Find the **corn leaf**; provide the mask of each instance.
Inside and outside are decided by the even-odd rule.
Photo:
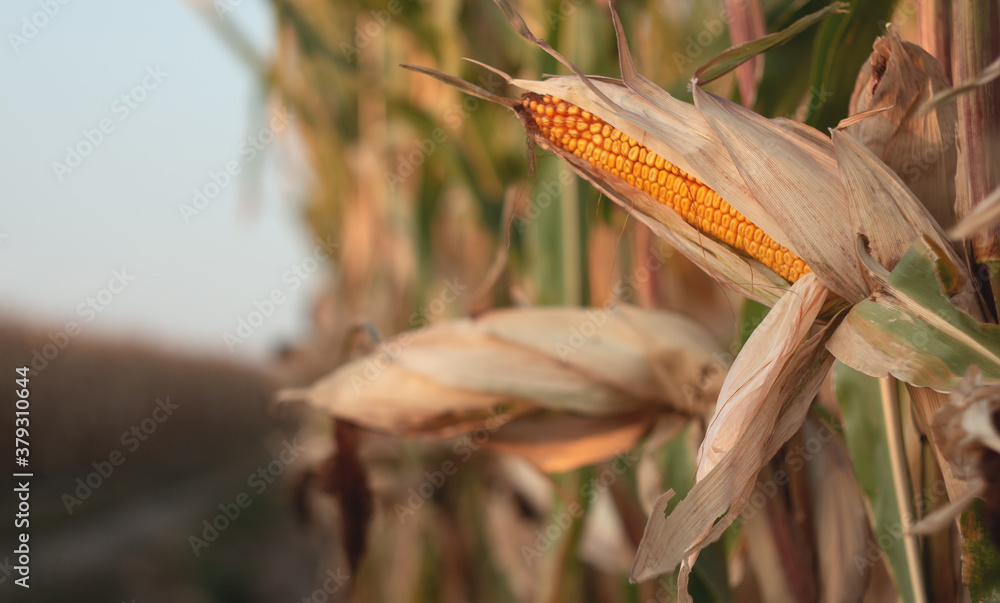
[[[877,380],[838,362],[834,369],[834,382],[837,398],[844,416],[844,434],[857,478],[869,503],[874,539],[882,549],[892,571],[900,598],[907,603],[925,599],[921,593],[919,599],[912,586],[913,580],[902,540],[905,523],[899,512],[898,496],[910,497],[912,493],[895,491],[886,427],[880,404],[880,386]],[[855,569],[859,572],[867,572],[881,560],[867,553],[855,559]]]
[[[835,126],[842,117],[848,114],[847,108],[856,76],[861,66],[868,58],[873,41],[882,33],[883,24],[891,19],[895,2],[891,0],[850,0],[848,14],[837,14],[830,17],[821,24],[814,44],[810,94],[805,123],[822,130]]]
[[[883,377],[892,376],[916,386],[948,391],[957,384],[972,364],[979,366],[986,382],[1000,381],[1000,327],[979,322],[953,305],[947,295],[957,287],[958,270],[943,252],[927,238],[921,237],[913,245],[891,273],[872,272],[880,286],[873,296],[855,305],[829,343],[829,349],[840,361],[870,376]]]
[[[936,95],[925,103],[920,109],[921,112],[927,112],[941,107],[963,95],[987,84],[1000,77],[1000,57],[998,57],[977,76],[964,82],[960,85],[940,93]]]
[[[846,13],[847,4],[843,2],[837,2],[802,18],[783,30],[752,41],[737,45],[717,55],[696,71],[695,78],[698,84],[708,83],[726,74],[752,58],[770,49],[780,46],[829,15],[836,13]]]

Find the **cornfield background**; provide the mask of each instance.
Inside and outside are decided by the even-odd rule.
[[[16,600],[257,601],[671,601],[677,597],[676,574],[634,585],[627,579],[649,515],[646,471],[677,494],[668,511],[691,490],[706,417],[698,415],[678,429],[645,431],[642,444],[583,467],[543,473],[496,441],[511,407],[499,404],[467,430],[441,428],[441,437],[405,438],[349,425],[307,405],[273,403],[277,390],[306,387],[347,362],[363,359],[396,335],[501,308],[590,307],[607,310],[622,304],[680,313],[702,327],[714,345],[714,366],[727,369],[768,309],[731,292],[574,174],[570,166],[526,141],[525,131],[505,109],[400,67],[412,63],[461,77],[498,96],[517,94],[498,75],[464,59],[469,58],[525,80],[569,71],[520,37],[492,2],[403,0],[270,0],[276,23],[274,56],[259,57],[238,27],[225,18],[226,1],[192,3],[262,83],[266,103],[296,116],[289,138],[303,164],[301,219],[333,256],[326,284],[313,305],[310,335],[276,354],[266,367],[235,366],[92,342],[65,361],[60,385],[36,393],[39,399],[67,397],[64,387],[94,393],[86,405],[110,416],[145,416],[128,407],[131,398],[153,398],[157,382],[186,383],[199,410],[185,418],[184,436],[143,449],[145,473],[97,493],[83,520],[65,516],[59,496],[116,431],[63,410],[39,420],[56,425],[39,447],[65,451],[40,460],[53,476],[46,486],[39,583],[31,598],[2,586]],[[757,476],[759,501],[715,543],[701,551],[688,590],[695,601],[999,601],[1000,555],[985,538],[972,599],[964,599],[956,527],[922,538],[916,561],[899,561],[906,537],[883,513],[893,468],[879,446],[886,438],[876,390],[855,392],[856,407],[844,407],[828,377],[800,430]],[[890,22],[901,39],[929,45],[934,38],[920,27],[928,9],[917,2],[857,1],[765,55],[753,88],[730,73],[705,86],[709,92],[747,105],[764,117],[787,117],[826,132],[848,116],[858,74]],[[733,25],[776,32],[830,4],[822,1],[659,2],[638,0],[614,3],[642,73],[679,99],[691,102],[689,83],[696,69],[730,46]],[[535,33],[586,73],[618,78],[621,67],[608,3],[582,0],[520,0],[516,6]],[[192,558],[188,541],[252,467],[265,466],[282,447],[280,432],[297,436],[305,451],[217,545]],[[942,476],[904,388],[900,396],[901,432],[919,518],[946,504]],[[12,325],[5,327],[2,354],[10,367],[43,336]],[[105,357],[124,378],[117,390],[98,392],[86,363]],[[896,563],[920,568],[924,593],[917,594]],[[760,13],[764,23],[749,24],[738,16]],[[999,54],[995,37],[986,62]],[[952,3],[931,3],[947,13]]]

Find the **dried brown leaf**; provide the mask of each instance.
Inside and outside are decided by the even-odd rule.
[[[807,441],[812,439],[821,440],[823,432],[830,436],[809,462],[809,479],[813,493],[813,526],[816,536],[816,551],[822,601],[859,602],[864,598],[871,572],[858,572],[856,559],[866,557],[871,535],[864,497],[853,471],[849,454],[842,440],[834,435],[829,427],[814,420],[805,422],[803,434]]]

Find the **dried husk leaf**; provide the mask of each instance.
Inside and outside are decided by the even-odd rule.
[[[548,407],[591,415],[603,415],[630,411],[639,407],[641,402],[612,384],[605,382],[601,373],[587,375],[562,360],[558,350],[552,349],[549,354],[519,345],[514,345],[482,331],[471,319],[444,323],[414,332],[411,341],[392,361],[395,365],[445,387],[461,391],[485,392],[513,399],[532,399]],[[521,316],[531,324],[540,327],[545,318],[536,314],[527,313]],[[576,317],[579,325],[586,321],[586,317]],[[568,340],[571,334],[566,330],[564,337]]]
[[[922,113],[917,109],[933,95],[947,88],[948,80],[939,62],[917,45],[901,41],[895,30],[890,30],[889,35],[877,39],[873,45],[874,51],[859,73],[850,104],[851,115],[881,108],[885,110],[845,128],[898,176],[923,204],[942,228],[949,228],[955,223],[955,174],[957,159],[956,138],[957,110],[953,105],[941,107],[934,111]]]
[[[489,409],[504,407],[504,412],[515,416],[533,409],[531,405],[521,401],[512,402],[508,396],[481,392],[466,391],[449,388],[406,370],[387,359],[384,370],[372,369],[378,359],[377,355],[359,359],[342,366],[306,389],[285,390],[278,396],[281,402],[305,401],[338,417],[372,429],[404,435],[426,435],[445,436],[475,429],[491,416]]]
[[[935,94],[934,98],[927,101],[925,105],[921,107],[921,111],[931,111],[942,107],[955,100],[961,96],[968,93],[989,83],[1000,77],[1000,57],[999,57],[991,63],[978,75],[966,80],[961,84],[939,93]]]
[[[765,318],[748,340],[724,382],[719,397],[720,402],[708,426],[698,454],[697,480],[701,480],[733,449],[734,443],[742,437],[745,430],[751,428],[752,418],[760,414],[770,392],[783,369],[809,333],[825,300],[827,292],[814,275],[806,275],[791,288],[798,295],[794,300],[782,301]]]
[[[835,320],[820,333],[803,342],[798,328],[786,329],[787,336],[798,338],[799,345],[781,366],[772,364],[767,368],[778,373],[769,390],[753,389],[753,395],[766,397],[762,400],[747,397],[722,403],[736,409],[743,403],[759,411],[749,416],[732,410],[725,413],[733,419],[740,418],[744,425],[721,424],[716,430],[717,435],[705,445],[706,450],[716,447],[733,432],[738,434],[735,440],[725,442],[729,454],[722,454],[712,470],[698,481],[669,517],[662,517],[661,497],[655,505],[634,562],[631,577],[635,581],[642,581],[673,570],[683,562],[678,584],[686,585],[688,572],[699,550],[718,539],[749,502],[758,471],[801,426],[809,406],[832,363],[832,357],[825,353],[825,342],[839,321]],[[821,304],[826,292],[815,277],[807,275],[793,286],[791,295],[785,296],[769,315],[783,316],[788,322],[804,322],[811,308]],[[743,381],[768,360],[743,352],[731,370],[733,381]],[[773,343],[766,328],[758,328],[747,343],[755,349],[762,347],[755,339]]]
[[[649,311],[625,304],[611,304],[604,308],[579,311],[539,308],[531,312],[533,320],[525,320],[523,313],[499,311],[481,316],[476,322],[477,329],[493,337],[546,354],[556,351],[562,362],[582,373],[597,376],[637,400],[671,399],[674,408],[697,416],[715,402],[727,367],[719,348],[706,339],[707,331],[701,325],[678,313]],[[701,373],[706,381],[699,387],[694,386],[687,377]],[[596,328],[600,329],[599,335],[591,333]]]
[[[793,134],[776,124],[734,103],[708,93],[696,87],[694,91],[695,105],[716,131],[763,211],[779,220],[791,243],[828,289],[852,303],[868,297],[868,288],[859,272],[847,203],[835,156],[823,145],[815,144],[798,133],[805,127]]]
[[[490,437],[488,445],[498,451],[513,454],[528,460],[541,471],[547,473],[561,473],[592,464],[625,453],[635,447],[639,440],[649,428],[652,412],[640,410],[636,412],[608,417],[592,418],[542,411],[523,416],[519,420],[513,421]]]
[[[660,415],[679,414],[688,417],[709,415],[726,371],[718,362],[722,352],[708,332],[681,315],[617,306],[603,309],[545,308],[499,310],[472,320],[454,320],[403,334],[383,344],[378,352],[344,365],[306,390],[283,391],[282,400],[304,400],[340,418],[365,427],[407,436],[438,437],[488,428],[490,444],[522,455],[549,471],[564,471],[610,457],[630,448]]]
[[[928,210],[915,197],[899,177],[848,132],[834,130],[832,137],[850,208],[850,215],[854,231],[865,237],[869,254],[882,268],[892,271],[916,239],[922,236],[933,242],[940,251],[955,268],[958,280],[957,287],[952,294],[952,300],[955,305],[981,320],[983,316],[974,282],[964,262],[953,248]],[[875,288],[875,278],[868,274],[869,285]]]

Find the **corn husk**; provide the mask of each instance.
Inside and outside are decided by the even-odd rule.
[[[885,109],[844,129],[854,137],[893,171],[925,206],[941,228],[950,228],[955,222],[955,176],[957,151],[955,143],[957,112],[953,104],[926,113],[917,110],[934,95],[948,88],[948,80],[939,62],[917,45],[901,41],[895,30],[891,30],[889,35],[876,39],[873,53],[860,71],[851,100],[851,114],[881,109]]]
[[[795,304],[785,303],[791,308],[777,307],[768,315],[758,328],[759,336],[751,336],[740,356],[741,360],[735,364],[720,393],[720,402],[707,428],[704,440],[699,450],[697,479],[701,480],[718,464],[722,457],[732,451],[736,441],[751,427],[752,419],[761,413],[768,394],[773,388],[782,371],[807,335],[813,324],[826,297],[826,290],[813,279],[806,277],[807,283],[794,287],[802,296]]]
[[[656,498],[632,570],[632,580],[645,580],[680,567],[678,590],[685,599],[688,576],[700,550],[719,538],[746,505],[758,471],[801,426],[807,408],[836,356],[850,366],[873,376],[894,375],[918,387],[951,388],[971,364],[981,365],[989,380],[1000,377],[1000,337],[982,322],[985,316],[966,262],[943,233],[940,222],[952,223],[946,210],[953,191],[939,180],[950,171],[947,110],[913,115],[940,82],[931,58],[889,36],[873,61],[859,84],[854,115],[831,138],[809,127],[782,119],[769,120],[694,85],[694,107],[675,99],[638,73],[614,10],[622,79],[587,76],[533,34],[505,0],[497,0],[515,31],[566,65],[576,75],[533,81],[506,77],[509,84],[530,92],[560,98],[589,111],[718,192],[734,208],[807,263],[813,271],[791,287],[767,268],[704,236],[650,196],[548,142],[518,102],[507,100],[431,70],[418,69],[451,84],[509,107],[520,117],[531,140],[565,160],[575,171],[727,287],[774,307],[731,369],[698,457],[697,484],[669,516],[663,516],[674,491]],[[933,173],[897,174],[892,168],[929,149],[946,156]],[[743,48],[731,50],[704,71],[713,77],[752,58],[756,51]],[[831,323],[810,337],[818,320]]]
[[[710,415],[725,373],[722,352],[708,332],[684,316],[621,305],[603,309],[539,308],[495,311],[473,319],[446,322],[403,334],[383,344],[378,351],[343,366],[307,389],[283,391],[282,400],[303,400],[339,418],[372,429],[407,436],[440,437],[488,429],[488,445],[526,457],[545,471],[564,471],[609,458],[631,448],[659,416],[678,414],[689,418]]]
[[[815,137],[800,134],[808,127],[801,126],[789,131],[784,128],[785,121],[773,122],[731,102],[695,88],[694,97],[696,105],[718,134],[743,179],[752,192],[755,210],[778,219],[792,246],[808,264],[828,289],[852,303],[867,297],[868,289],[858,270],[844,188],[839,175],[836,158],[827,145],[815,143]],[[731,203],[752,220],[756,219],[736,203]]]

